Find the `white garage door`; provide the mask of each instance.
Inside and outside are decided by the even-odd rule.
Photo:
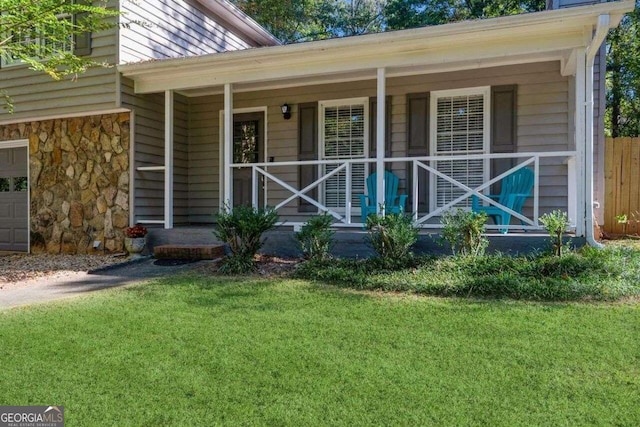
[[[27,147],[0,149],[0,250],[7,251],[28,251],[28,169],[27,164],[28,160]]]

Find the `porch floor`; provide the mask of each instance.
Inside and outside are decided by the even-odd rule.
[[[205,226],[180,226],[168,230],[157,228],[149,229],[149,234],[147,238],[147,250],[152,251],[156,246],[165,245],[213,245],[222,243],[213,235],[214,225]],[[544,250],[548,247],[548,236],[540,233],[510,233],[506,235],[498,234],[487,234],[490,242],[488,252],[499,251],[508,254],[531,253]],[[366,242],[367,232],[361,230],[345,229],[337,229],[334,237],[335,243],[332,250],[332,254],[337,257],[364,258],[375,254]],[[261,250],[262,254],[284,257],[300,257],[301,254],[291,226],[282,226],[265,233],[265,243]],[[421,231],[414,252],[422,254],[450,254],[449,248],[439,244],[440,233],[432,231]],[[585,239],[573,237],[572,244],[579,247],[585,244]]]

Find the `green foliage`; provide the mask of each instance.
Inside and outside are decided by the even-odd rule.
[[[449,244],[454,255],[471,256],[479,256],[483,255],[489,242],[483,235],[485,231],[485,223],[487,219],[487,215],[483,212],[479,213],[458,209],[455,211],[447,211],[443,216],[441,221],[443,225],[441,240]]]
[[[300,231],[294,234],[299,243],[302,251],[306,259],[322,260],[329,259],[334,231],[330,229],[334,218],[327,214],[311,217],[302,227]]]
[[[554,255],[559,257],[563,255],[563,250],[565,246],[563,238],[565,232],[570,223],[566,212],[560,210],[556,210],[552,212],[543,215],[538,219],[543,225],[550,236],[550,241]]]
[[[406,261],[412,257],[411,247],[417,242],[418,230],[414,225],[411,216],[403,214],[389,214],[384,216],[376,215],[369,215],[366,226],[369,234],[368,240],[380,259],[386,266],[403,265]]]
[[[236,5],[263,25],[279,39],[285,43],[290,43],[356,35],[383,31],[384,25],[384,13],[385,0],[283,0],[233,0]]]
[[[609,248],[602,250],[586,247],[580,251],[569,253],[562,257],[546,255],[512,257],[500,254],[477,257],[415,257],[410,264],[401,269],[391,271],[374,259],[357,260],[339,259],[328,262],[311,262],[303,264],[295,272],[300,277],[338,286],[364,290],[398,291],[441,296],[483,297],[549,301],[593,300],[616,300],[624,297],[640,295],[640,251],[621,248]]]
[[[77,56],[64,47],[74,43],[74,36],[113,28],[116,24],[115,18],[120,14],[117,10],[108,9],[106,0],[99,1],[97,5],[60,0],[1,0],[0,5],[0,27],[3,33],[0,39],[0,56],[6,61],[20,61],[28,65],[32,70],[45,73],[55,80],[85,72],[90,67],[108,65],[88,58]],[[13,103],[9,93],[0,90],[0,97],[6,110],[13,111]],[[69,18],[63,20],[60,16]]]
[[[607,41],[607,64],[606,83],[607,91],[605,121],[605,132],[608,136],[617,137],[631,137],[640,136],[640,94],[638,90],[640,86],[640,0],[636,0],[636,10],[624,16],[619,26],[610,31]]]
[[[386,21],[388,30],[394,30],[441,24],[469,19],[476,19],[518,14],[544,10],[546,1],[542,0],[475,0],[471,1],[449,0],[388,0],[385,10]]]
[[[252,256],[244,255],[233,255],[224,259],[219,268],[218,271],[220,274],[229,275],[239,275],[246,274],[256,271],[256,266],[254,260]]]
[[[520,1],[506,0],[459,1],[455,0],[278,0],[233,0],[236,5],[263,25],[283,42],[288,43],[354,35],[440,24],[467,19],[485,18],[544,10],[545,0],[524,0]]]
[[[239,206],[232,209],[226,208],[216,216],[218,228],[214,233],[218,239],[229,245],[232,255],[224,260],[220,271],[229,274],[236,274],[247,273],[254,269],[253,259],[263,243],[261,238],[263,233],[273,228],[278,220],[278,213],[271,208],[259,209],[247,206]]]

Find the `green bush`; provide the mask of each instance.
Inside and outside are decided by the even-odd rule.
[[[479,256],[483,255],[489,242],[487,238],[483,236],[485,229],[485,223],[488,217],[484,212],[479,213],[470,211],[465,211],[460,208],[455,211],[447,211],[443,216],[441,222],[443,226],[442,233],[442,241],[449,244],[454,255],[471,256]]]
[[[300,277],[338,286],[364,290],[398,291],[432,295],[492,298],[506,298],[545,301],[614,300],[629,296],[640,296],[640,252],[622,248],[600,250],[586,247],[577,252],[571,252],[559,257],[547,254],[515,257],[500,254],[477,257],[414,257],[407,267],[391,271],[374,258],[361,260],[336,259],[329,262],[303,264],[295,273]]]
[[[388,267],[404,265],[412,256],[411,248],[417,240],[418,230],[414,225],[411,216],[403,214],[389,214],[384,216],[378,215],[369,215],[366,226],[369,234],[368,241],[371,245],[379,257],[379,261]]]
[[[227,275],[234,275],[247,274],[255,271],[256,268],[253,257],[248,256],[244,255],[231,255],[223,260],[218,270],[219,273]]]
[[[563,240],[564,233],[569,225],[569,220],[566,212],[560,210],[556,210],[552,212],[543,215],[538,219],[543,225],[548,233],[549,233],[552,249],[555,256],[561,257],[566,246]]]
[[[278,214],[272,208],[261,209],[245,206],[239,206],[232,209],[226,208],[216,216],[218,228],[214,233],[216,237],[227,244],[231,251],[231,256],[224,260],[219,272],[226,274],[241,274],[255,270],[253,259],[263,243],[261,238],[263,233],[273,228],[278,220]]]
[[[329,252],[331,248],[334,231],[330,229],[333,221],[332,215],[322,214],[311,218],[304,224],[299,232],[295,233],[295,236],[298,241],[303,254],[306,259],[324,260],[329,258]]]

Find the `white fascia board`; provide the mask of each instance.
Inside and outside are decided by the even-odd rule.
[[[559,61],[566,56],[558,53],[550,54],[533,54],[514,56],[501,59],[467,61],[433,65],[396,68],[398,67],[387,68],[386,79],[401,77],[478,69],[482,68],[545,62]],[[234,85],[234,93],[241,93],[280,89],[337,83],[370,80],[376,80],[376,69],[369,69],[346,73],[326,74],[293,78],[289,78],[285,80],[278,80],[244,83]],[[187,89],[178,92],[187,97],[193,97],[209,95],[221,95],[223,91],[223,86],[207,86],[207,87]]]
[[[118,66],[122,74],[135,80],[137,92],[155,92],[169,89],[182,90],[193,88],[195,80],[202,86],[270,80],[370,68],[438,64],[455,61],[462,57],[472,60],[482,60],[493,56],[500,58],[512,55],[569,49],[584,45],[583,31],[586,26],[594,26],[601,14],[610,14],[612,26],[619,21],[617,17],[634,8],[634,1],[623,1],[482,20],[463,22],[423,28],[320,41],[231,52]]]
[[[505,39],[493,42],[484,41],[460,43],[452,42],[442,47],[427,49],[396,49],[383,55],[380,49],[362,49],[360,53],[353,52],[349,55],[341,55],[335,52],[325,52],[315,55],[308,55],[285,62],[267,61],[239,66],[218,66],[213,73],[211,69],[203,70],[185,68],[161,75],[138,76],[135,80],[135,90],[139,93],[151,93],[167,89],[183,90],[213,86],[219,86],[229,83],[239,84],[257,82],[265,82],[344,73],[372,70],[382,67],[392,69],[425,67],[435,70],[445,67],[450,70],[450,64],[455,64],[461,68],[473,68],[464,65],[481,63],[485,66],[492,66],[492,60],[498,65],[508,65],[511,60],[517,63],[521,57],[529,55],[535,57],[550,53],[566,51],[582,44],[583,40],[582,31],[559,38],[555,35],[534,38],[530,37]],[[389,75],[394,75],[392,70]]]

